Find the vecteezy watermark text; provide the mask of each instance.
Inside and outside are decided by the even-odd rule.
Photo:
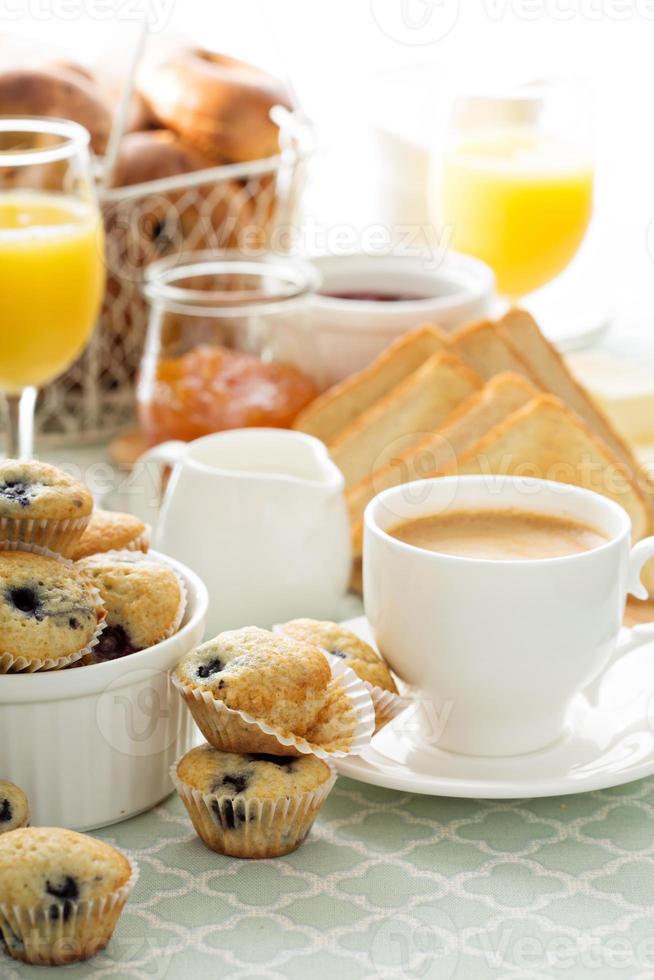
[[[529,921],[516,917],[514,925],[480,934],[478,945],[488,966],[496,968],[511,964],[516,970],[543,971],[565,971],[567,976],[574,977],[581,971],[598,971],[597,976],[603,976],[608,969],[612,971],[624,970],[626,975],[633,975],[637,972],[651,970],[654,963],[654,937],[646,936],[638,940],[622,933],[618,933],[601,936],[586,934],[574,935],[567,932],[546,935],[529,933]]]
[[[460,0],[370,0],[370,8],[373,18],[382,32],[391,39],[405,45],[426,45],[433,44],[441,40],[449,34],[458,20]]]
[[[534,21],[545,19],[556,21],[567,21],[578,19],[592,22],[605,20],[624,21],[637,17],[654,21],[654,0],[481,0],[484,11],[488,19],[497,21],[511,15],[523,20]]]
[[[623,22],[638,18],[654,22],[654,0],[481,0],[481,12],[488,21],[497,22],[510,17],[529,22],[548,20],[556,22],[568,22],[574,20]],[[456,26],[462,4],[460,0],[370,0],[371,14],[380,31],[391,39],[401,44],[411,46],[431,45],[443,40]]]
[[[102,22],[146,22],[151,32],[160,32],[167,26],[175,0],[0,0],[0,21],[14,22],[24,19],[40,22],[55,20],[71,22],[82,18]]]
[[[361,253],[372,256],[388,254],[395,251],[420,257],[425,271],[436,271],[448,255],[455,229],[451,224],[445,224],[437,231],[431,223],[371,223],[361,227],[346,223],[327,224],[307,214],[299,224],[278,223],[269,228],[258,222],[242,221],[238,212],[233,212],[217,227],[211,208],[180,208],[163,194],[152,194],[137,201],[127,199],[114,202],[104,210],[107,231],[106,264],[111,274],[125,281],[142,281],[146,265],[163,257],[170,258],[184,252],[192,242],[196,248],[200,242],[204,249],[224,248],[227,240],[233,240],[242,254],[250,258],[259,258],[267,253],[347,255]]]

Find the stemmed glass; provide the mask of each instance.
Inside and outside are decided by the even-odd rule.
[[[90,164],[87,130],[73,122],[53,119],[1,117],[0,122],[0,391],[6,399],[6,455],[28,458],[33,455],[34,412],[38,388],[50,382],[67,369],[84,349],[94,327],[104,289],[104,238]]]
[[[592,214],[593,176],[589,95],[585,85],[563,79],[528,84],[506,91],[469,94],[454,101],[443,143],[434,152],[434,217],[440,232],[441,243],[486,261],[496,273],[499,293],[513,301],[549,282],[567,267],[583,240]]]

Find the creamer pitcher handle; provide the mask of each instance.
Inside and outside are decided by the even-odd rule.
[[[135,465],[135,478],[142,485],[153,486],[158,496],[157,506],[160,506],[164,491],[163,478],[163,472],[166,465],[171,467],[184,460],[188,447],[188,443],[181,441],[169,441],[160,444],[148,450],[140,456]]]
[[[638,625],[628,630],[626,636],[618,645],[610,660],[599,676],[583,691],[590,704],[597,705],[602,681],[607,671],[624,656],[641,646],[654,641],[654,623],[647,623]],[[649,594],[641,579],[642,570],[647,561],[654,557],[654,536],[650,536],[637,543],[632,549],[630,554],[627,584],[627,594],[642,600],[654,597]]]

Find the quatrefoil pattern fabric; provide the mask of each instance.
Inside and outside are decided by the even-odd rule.
[[[326,980],[474,980],[493,977],[502,980],[643,980],[654,977],[654,777],[609,791],[531,801],[485,802],[412,796],[339,779],[306,844],[286,858],[249,863],[209,853],[195,836],[181,803],[174,797],[150,813],[97,834],[126,851],[140,863],[141,877],[108,949],[92,961],[64,970],[65,980],[215,979]],[[22,967],[0,955],[0,976],[4,980],[43,979],[42,969]]]

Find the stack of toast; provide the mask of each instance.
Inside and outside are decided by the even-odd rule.
[[[654,531],[654,487],[631,449],[573,375],[529,314],[514,308],[498,321],[475,322],[447,335],[435,326],[423,326],[401,337],[366,368],[323,394],[298,416],[296,428],[324,440],[345,478],[355,560],[362,556],[363,513],[368,502],[382,490],[417,479],[452,474],[507,474],[538,477],[586,487],[616,500],[631,516],[634,541]],[[652,563],[644,576],[654,582]]]

